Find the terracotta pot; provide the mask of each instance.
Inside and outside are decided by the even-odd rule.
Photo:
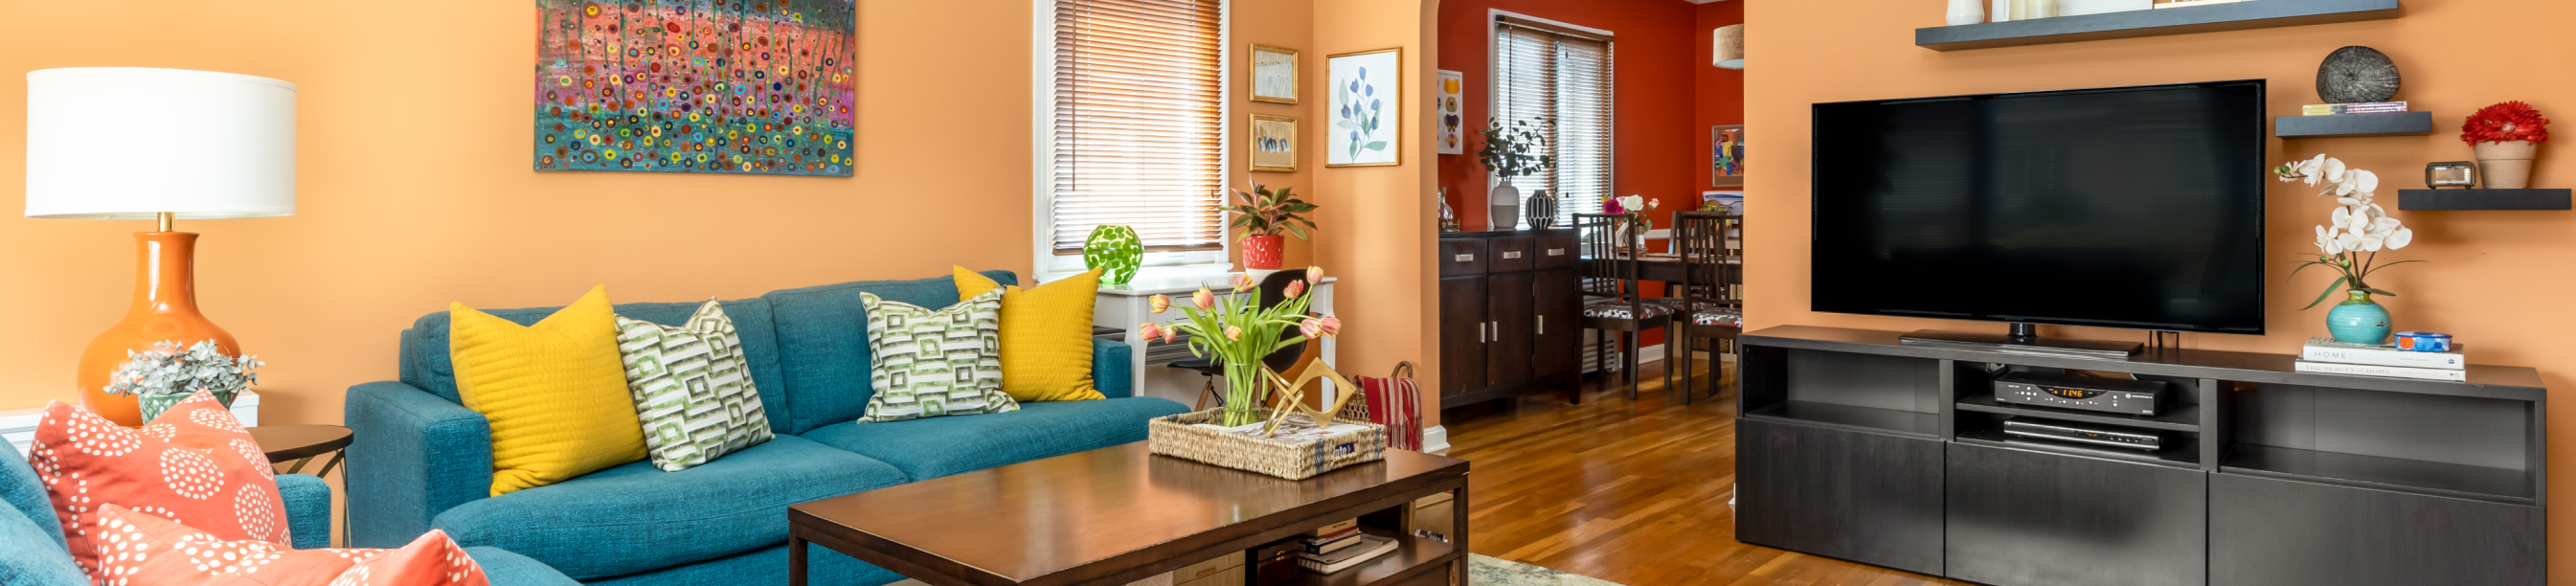
[[[184,347],[211,338],[224,355],[239,356],[239,348],[232,336],[205,318],[197,308],[193,288],[193,246],[198,234],[181,232],[144,232],[134,234],[138,245],[138,266],[133,300],[125,317],[93,340],[83,352],[76,377],[83,404],[102,417],[128,427],[144,424],[136,396],[107,394],[106,387],[114,370],[127,359],[128,350],[148,350],[155,342],[174,341]]]
[[[1250,236],[1242,240],[1242,257],[1246,270],[1279,270],[1283,264],[1284,236],[1274,235]]]
[[[2521,189],[2527,187],[2538,145],[2528,141],[2512,141],[2499,143],[2481,142],[2473,145],[2473,151],[2479,162],[2479,170],[2484,189]]]

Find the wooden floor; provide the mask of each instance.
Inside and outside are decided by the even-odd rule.
[[[1470,518],[1472,552],[1571,572],[1633,586],[1709,584],[1742,585],[1882,586],[1965,583],[1740,543],[1733,535],[1734,417],[1731,398],[1709,397],[1710,376],[1703,365],[1694,404],[1684,407],[1678,396],[1664,393],[1661,366],[1644,367],[1639,399],[1625,399],[1625,387],[1586,378],[1583,405],[1567,406],[1560,392],[1444,411],[1452,456],[1472,460]],[[1429,527],[1446,526],[1445,519],[1424,519]]]

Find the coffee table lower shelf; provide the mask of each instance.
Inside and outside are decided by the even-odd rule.
[[[1398,539],[1400,544],[1398,550],[1351,568],[1331,574],[1304,573],[1302,584],[1309,586],[1398,586],[1410,584],[1448,584],[1447,576],[1441,571],[1461,559],[1453,544],[1416,536],[1401,535],[1372,528],[1363,530],[1369,533]]]

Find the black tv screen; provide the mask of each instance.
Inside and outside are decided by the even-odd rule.
[[[1818,104],[1813,106],[1813,202],[1812,308],[1824,312],[2239,334],[2263,334],[2263,202],[2267,180],[2263,81],[2223,82]]]

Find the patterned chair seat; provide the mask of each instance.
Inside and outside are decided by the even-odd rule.
[[[1598,301],[1587,303],[1583,310],[1583,317],[1613,319],[1650,319],[1678,314],[1679,306],[1673,303],[1659,303],[1660,299],[1647,299],[1642,303],[1634,304],[1624,301],[1614,300]]]
[[[1694,325],[1709,326],[1719,326],[1741,328],[1743,324],[1742,310],[1738,308],[1719,306],[1705,308],[1691,315],[1690,323]]]

